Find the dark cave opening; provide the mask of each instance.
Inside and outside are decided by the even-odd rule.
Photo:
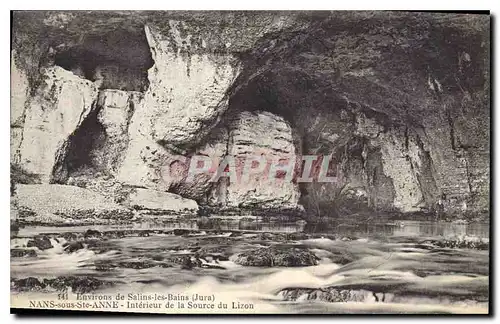
[[[61,167],[66,171],[65,174],[69,176],[81,173],[92,173],[99,171],[99,167],[94,163],[95,160],[93,154],[94,150],[99,148],[105,141],[106,135],[104,127],[98,120],[99,109],[94,109],[87,117],[76,131],[68,138],[67,155],[61,163]]]
[[[94,81],[95,68],[96,68],[98,60],[96,59],[95,54],[87,50],[79,48],[71,48],[65,51],[56,53],[55,58],[55,65],[59,66],[67,70],[72,72],[80,77],[93,81]]]
[[[358,142],[359,138],[355,136],[355,112],[364,109],[355,103],[350,103],[341,92],[326,81],[303,73],[299,71],[290,71],[286,69],[276,69],[264,73],[245,84],[230,98],[227,116],[232,116],[242,111],[267,111],[283,118],[290,126],[294,135],[294,142],[297,152],[302,155],[314,155],[323,156],[332,155],[327,176],[332,177],[339,176],[338,180],[333,183],[323,183],[317,180],[318,170],[312,182],[298,182],[298,188],[300,192],[298,203],[305,208],[305,214],[308,219],[338,218],[353,214],[369,214],[373,211],[364,199],[359,200],[355,196],[355,191],[346,189],[346,181],[350,180],[342,176],[344,172],[361,172],[361,170],[350,171],[350,164],[358,165],[357,161],[346,160],[349,156],[354,155],[362,159],[363,155]],[[367,108],[367,116],[375,118],[380,117]],[[316,166],[323,160],[319,157]]]
[[[79,45],[57,50],[54,59],[54,64],[72,72],[79,77],[84,78],[97,83],[99,89],[115,89],[127,91],[138,91],[143,92],[149,87],[148,74],[147,72],[154,64],[144,31],[139,32],[121,31],[114,31],[103,35],[89,36]]]

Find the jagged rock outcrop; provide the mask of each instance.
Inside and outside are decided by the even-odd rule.
[[[19,147],[16,151],[19,156],[15,158],[25,170],[40,176],[43,182],[53,182],[65,177],[60,167],[68,152],[68,140],[71,134],[75,132],[95,107],[93,104],[97,96],[97,90],[92,82],[78,77],[62,68],[56,66],[43,70],[44,82],[37,90],[35,95],[30,97],[24,115],[24,123],[22,133],[22,139]]]
[[[219,117],[228,107],[228,97],[226,93],[238,74],[239,62],[232,54],[211,53],[205,50],[206,46],[205,41],[190,33],[185,21],[172,21],[170,22],[170,32],[166,35],[162,35],[152,28],[146,26],[145,31],[155,64],[149,71],[149,79],[150,85],[145,96],[145,109],[141,111],[149,117],[151,128],[152,139],[158,142],[181,147],[195,143],[201,140],[216,123]]]
[[[227,153],[227,134],[221,131],[212,136],[209,132],[228,108],[228,91],[238,73],[240,62],[230,53],[222,54],[210,52],[209,47],[204,40],[194,40],[194,35],[180,33],[188,27],[182,22],[171,21],[170,33],[166,36],[160,34],[152,28],[146,27],[146,36],[151,47],[155,64],[149,71],[150,86],[145,95],[144,103],[139,104],[130,122],[129,133],[130,142],[121,167],[118,173],[118,178],[127,184],[161,190],[168,190],[202,202],[207,202],[209,192],[213,185],[209,181],[212,175],[197,175],[193,181],[186,182],[189,157],[196,154],[209,156],[213,161],[215,168],[223,155]],[[294,190],[284,193],[284,197],[272,198],[273,189],[268,188],[267,196],[260,205],[265,205],[265,200],[272,201],[275,207],[285,201],[296,207],[298,192]],[[229,197],[228,201],[230,205],[238,206],[245,197]],[[188,155],[180,155],[184,151],[178,149],[187,146],[199,146]],[[256,204],[263,196],[247,201],[248,207]],[[264,128],[281,127],[270,120]],[[202,147],[198,145],[202,140],[207,143]],[[253,190],[250,185],[247,190]],[[207,141],[206,136],[211,136]]]

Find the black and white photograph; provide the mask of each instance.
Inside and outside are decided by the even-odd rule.
[[[10,17],[10,312],[34,311],[136,314],[318,314],[325,315],[408,314],[491,315],[490,260],[492,127],[491,88],[491,17],[489,12],[350,10],[12,10]]]

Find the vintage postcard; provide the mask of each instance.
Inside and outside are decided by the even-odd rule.
[[[12,11],[11,16],[11,192],[10,269],[11,313],[25,310],[189,314],[490,314],[490,14],[483,12],[328,11]]]

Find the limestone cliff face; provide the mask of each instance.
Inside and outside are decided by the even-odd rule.
[[[213,204],[231,207],[281,209],[298,209],[299,189],[296,182],[287,180],[287,175],[294,174],[296,161],[300,160],[300,153],[296,150],[291,127],[284,119],[267,112],[242,112],[230,123],[227,150],[227,155],[234,158],[235,178],[221,180],[213,192]],[[287,174],[283,174],[281,178],[277,175],[278,171],[272,169],[271,165],[275,165],[280,161],[291,166]],[[248,178],[244,178],[245,170],[255,169],[254,173],[248,173]],[[255,166],[251,164],[256,157],[263,157],[262,161],[256,161]],[[260,165],[266,166],[261,170]]]
[[[228,107],[228,100],[227,91],[238,74],[239,62],[231,53],[225,54],[203,53],[206,46],[203,39],[201,44],[197,44],[196,36],[187,32],[181,33],[184,22],[180,21],[170,21],[170,31],[165,39],[161,34],[146,26],[145,31],[155,64],[150,69],[148,75],[150,85],[145,96],[145,108],[141,111],[150,121],[152,139],[158,142],[183,147],[200,141],[217,122],[219,117]]]
[[[152,27],[145,26],[145,33],[155,64],[148,71],[149,87],[144,96],[144,100],[136,108],[130,120],[129,135],[130,140],[124,159],[118,171],[118,178],[132,185],[149,187],[161,190],[176,190],[171,187],[176,186],[177,191],[184,191],[187,196],[200,199],[208,186],[200,184],[201,188],[190,194],[184,187],[191,185],[181,185],[180,180],[170,176],[170,169],[175,168],[178,157],[184,152],[183,148],[196,146],[218,122],[220,115],[228,109],[228,90],[238,73],[238,60],[230,54],[222,54],[212,53],[205,49],[207,45],[204,40],[199,44],[194,39],[196,35],[188,34],[182,35],[180,29],[184,28],[183,22],[171,21],[169,33],[165,37]]]
[[[24,124],[26,105],[30,90],[28,78],[26,72],[19,68],[18,64],[15,59],[11,59],[11,114],[10,125],[11,141],[10,145],[11,151],[11,162],[15,163],[19,163],[19,149],[22,139]],[[12,54],[15,58],[15,53]]]
[[[489,178],[489,74],[487,64],[489,59],[488,16],[432,14],[355,13],[341,17],[334,16],[309,29],[307,38],[299,33],[283,34],[276,38],[263,39],[254,51],[254,58],[247,69],[261,73],[251,74],[246,88],[233,97],[240,109],[265,109],[287,118],[303,139],[303,154],[332,152],[345,180],[336,186],[325,184],[303,184],[301,199],[307,209],[320,216],[339,216],[368,210],[377,211],[443,213],[456,216],[488,214]],[[249,96],[258,100],[248,101]]]
[[[70,136],[83,122],[95,107],[94,102],[97,96],[97,90],[92,82],[82,79],[59,67],[52,67],[42,71],[44,81],[37,90],[35,94],[29,98],[24,113],[24,121],[20,144],[15,150],[13,156],[26,171],[40,175],[43,181],[47,183],[59,179],[65,178],[64,171],[59,168],[68,153],[68,141]]]
[[[11,69],[11,163],[49,183],[81,184],[129,207],[130,199],[138,199],[138,206],[164,206],[156,200],[170,199],[164,192],[195,200],[199,205],[220,208],[301,210],[303,204],[308,217],[336,217],[362,213],[425,213],[453,218],[485,216],[489,211],[489,16],[383,12],[257,12],[253,13],[153,12],[19,12],[14,15],[13,47]],[[191,181],[186,181],[190,158],[195,155],[209,156],[216,162],[228,155],[239,161],[258,152],[270,157],[299,160],[303,154],[331,155],[340,180],[336,183],[306,183],[284,182],[271,185],[256,176],[246,183],[210,182],[211,174],[199,174]],[[237,163],[238,172],[245,166]]]
[[[97,116],[97,122],[102,125],[103,133],[103,140],[92,148],[91,155],[92,161],[98,170],[108,170],[114,174],[124,158],[124,151],[128,148],[129,136],[129,125],[136,108],[143,104],[143,94],[139,92],[129,91],[129,92],[111,89],[100,90],[96,108],[100,110]]]

